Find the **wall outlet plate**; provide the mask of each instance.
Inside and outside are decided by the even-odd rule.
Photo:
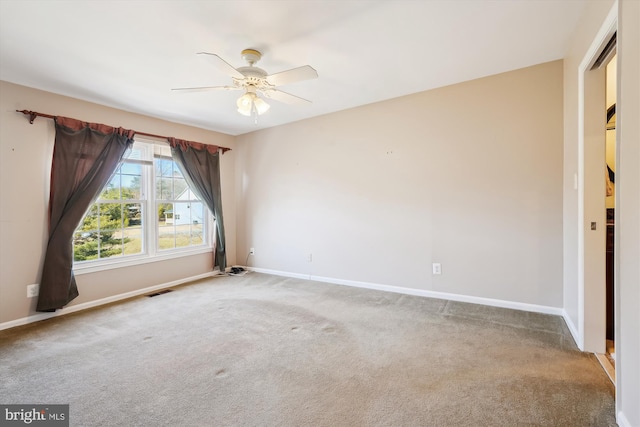
[[[250,248],[249,253],[249,255],[255,255],[255,250],[252,246],[252,248]]]
[[[35,297],[39,295],[39,284],[30,284],[32,285],[27,285],[27,298]]]
[[[433,263],[432,266],[432,271],[434,275],[440,275],[441,273],[441,264],[439,263]]]

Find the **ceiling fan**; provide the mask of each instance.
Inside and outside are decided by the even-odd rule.
[[[244,94],[237,100],[238,113],[247,116],[255,115],[257,121],[257,116],[266,112],[271,107],[258,94],[271,99],[290,104],[304,104],[312,102],[305,99],[277,89],[280,86],[319,77],[317,71],[309,65],[302,66],[270,75],[264,70],[254,65],[262,58],[262,53],[255,49],[243,49],[240,56],[250,65],[235,68],[216,54],[204,52],[196,53],[206,59],[219,70],[231,76],[233,81],[233,86],[214,86],[179,88],[171,89],[175,91],[229,90],[244,90]]]

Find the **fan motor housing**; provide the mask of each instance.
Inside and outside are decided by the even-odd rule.
[[[235,85],[239,87],[254,86],[259,89],[271,88],[274,86],[266,81],[267,72],[262,69],[258,67],[252,66],[247,66],[236,69],[246,77],[243,79],[239,79],[233,78]]]

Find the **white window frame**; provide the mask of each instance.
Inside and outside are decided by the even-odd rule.
[[[215,225],[215,221],[211,212],[203,202],[203,207],[205,212],[203,237],[205,244],[195,247],[187,247],[159,250],[158,245],[158,230],[155,185],[155,167],[152,154],[152,163],[143,168],[142,176],[141,201],[144,213],[143,228],[143,253],[134,255],[120,256],[112,258],[73,262],[73,270],[75,275],[79,275],[121,268],[174,259],[212,252],[213,248],[213,235],[212,230]],[[159,141],[151,139],[136,137],[133,142],[146,144],[167,146],[166,141]]]

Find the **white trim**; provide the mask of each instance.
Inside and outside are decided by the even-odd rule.
[[[617,415],[617,420],[616,420],[619,427],[633,427],[631,423],[628,420],[622,411],[619,411]]]
[[[322,282],[327,283],[349,286],[403,294],[455,301],[526,311],[562,316],[564,317],[564,311],[562,308],[495,299],[425,290],[373,283],[333,278],[296,273],[286,272],[261,268],[245,267],[248,270],[256,272],[274,275]]]
[[[565,322],[574,340],[578,346],[580,348],[582,347],[578,344],[579,336],[578,330],[572,320],[571,317],[566,310],[562,309],[562,317],[564,318]]]
[[[617,20],[618,0],[615,0],[607,16],[578,67],[578,216],[577,220],[578,232],[578,326],[576,342],[581,351],[585,351],[585,342],[586,338],[585,323],[585,279],[584,271],[585,267],[584,261],[585,251],[584,244],[585,240],[584,235],[585,231],[584,222],[584,183],[585,179],[584,162],[584,151],[585,137],[584,133],[585,119],[585,107],[584,103],[585,93],[585,73],[589,71],[604,46],[608,41],[617,28]]]
[[[183,284],[189,282],[213,276],[218,275],[220,271],[216,270],[210,272],[153,286],[100,299],[66,307],[55,312],[47,313],[38,313],[22,318],[2,323],[0,323],[0,331],[6,329],[24,325],[35,322],[72,313],[129,298],[149,293],[155,291]]]
[[[75,276],[126,267],[141,265],[156,262],[174,259],[213,252],[213,248],[209,245],[195,249],[191,248],[182,251],[166,253],[150,256],[151,255],[132,256],[94,261],[87,261],[87,264],[82,263],[74,263],[73,270]]]

